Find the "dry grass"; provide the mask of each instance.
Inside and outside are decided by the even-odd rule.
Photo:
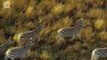
[[[13,35],[13,38],[17,43],[19,39],[21,34],[26,31],[33,29],[35,26],[39,21],[43,21],[44,23],[45,28],[42,30],[41,35],[41,42],[38,43],[41,45],[32,52],[36,54],[32,57],[31,55],[31,59],[34,60],[72,60],[89,60],[90,56],[91,53],[89,52],[93,47],[96,48],[95,45],[98,45],[99,48],[99,43],[103,43],[103,45],[100,45],[100,47],[102,47],[107,46],[107,44],[102,42],[105,42],[107,39],[107,9],[106,11],[104,0],[65,0],[67,1],[63,0],[10,0],[12,5],[11,6],[10,8],[4,8],[3,5],[4,1],[2,0],[0,0],[0,44],[5,43],[6,39],[10,36],[8,35]],[[80,19],[81,18],[85,18],[85,27],[81,29],[80,34],[81,37],[80,38],[85,41],[84,43],[86,48],[89,48],[85,50],[80,42],[75,42],[74,45],[70,45],[64,41],[57,41],[56,39],[57,31],[59,28],[73,26],[78,19]],[[83,55],[82,56],[82,52],[86,53],[88,52],[89,54]],[[64,47],[62,46],[66,47],[63,49],[59,47]],[[54,44],[56,49],[53,48]],[[39,48],[41,48],[40,52],[39,49]],[[26,58],[26,60],[30,60],[28,59]],[[80,52],[81,52],[81,53],[77,53]],[[58,55],[59,53],[59,57]],[[46,47],[48,48],[45,48]],[[61,53],[63,54],[60,54]]]

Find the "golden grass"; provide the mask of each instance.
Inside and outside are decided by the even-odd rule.
[[[106,27],[105,24],[106,26],[105,22],[106,23],[103,19],[99,19],[95,21],[94,25],[95,29],[96,29],[100,30],[105,28]]]
[[[99,43],[98,41],[100,40],[102,41],[106,41],[107,39],[107,31],[106,33],[107,27],[107,12],[105,8],[102,8],[104,3],[103,4],[104,0],[67,0],[64,2],[61,0],[61,3],[60,0],[11,0],[11,2],[12,4],[10,9],[4,9],[2,4],[3,4],[4,1],[2,0],[0,0],[0,44],[5,42],[7,38],[6,33],[12,35],[10,34],[14,34],[13,38],[16,42],[20,40],[19,39],[22,33],[29,30],[34,28],[36,24],[37,24],[41,21],[45,24],[42,24],[46,27],[42,30],[41,35],[41,40],[46,40],[47,43],[42,46],[45,46],[46,44],[50,44],[50,47],[52,47],[51,43],[53,43],[58,48],[61,46],[64,46],[68,44],[64,41],[62,41],[56,40],[57,33],[58,29],[62,28],[63,27],[72,27],[78,19],[83,18],[85,18],[84,24],[85,22],[85,27],[81,29],[80,33],[79,33],[81,37],[79,38],[83,38],[84,41],[85,39],[86,47],[89,49],[84,51],[86,52],[92,48],[90,47],[94,47],[93,46],[98,44]],[[77,58],[80,56],[75,52],[80,51],[80,52],[83,50],[81,45],[80,42],[77,42],[73,44],[75,45],[70,46],[72,45],[65,46],[67,47],[64,50],[63,48],[64,54],[68,55],[66,56],[63,55],[63,56],[66,57],[72,58],[70,59]],[[40,54],[39,58],[40,58],[43,60],[55,60],[54,54],[57,54],[53,51],[49,52],[47,47],[46,51],[43,50],[46,48],[42,48],[43,53],[37,52],[39,53],[34,56],[38,55]],[[80,60],[87,60],[88,58],[89,57],[82,59],[82,56]],[[57,50],[56,48],[56,51],[63,51],[61,50],[63,49],[59,49]],[[31,59],[33,60],[37,60],[35,56],[34,58]],[[90,55],[88,54],[86,55],[90,57]],[[97,44],[94,42],[98,42]],[[77,54],[78,56],[74,56]],[[73,57],[70,57],[68,56],[72,56]],[[60,56],[59,59],[61,59]],[[106,47],[106,44],[105,45]],[[38,48],[37,49],[38,51]]]

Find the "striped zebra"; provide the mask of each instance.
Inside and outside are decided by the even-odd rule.
[[[101,57],[107,57],[107,48],[97,48],[93,50],[91,56],[91,60],[98,60],[100,56]]]
[[[40,33],[43,27],[44,26],[40,23],[39,23],[34,30],[28,31],[24,33],[20,36],[20,41],[19,41],[22,45],[24,43],[25,44],[30,41],[31,41],[35,42],[40,40]]]
[[[5,53],[10,46],[13,45],[14,45],[15,41],[13,41],[11,37],[10,37],[5,44],[0,45],[0,56],[5,54]]]
[[[77,37],[77,35],[80,31],[80,30],[83,26],[83,19],[82,19],[78,21],[77,21],[74,26],[75,27],[64,27],[59,29],[58,31],[57,38],[55,39],[60,40],[65,40],[66,38],[70,38],[71,42],[75,37],[76,35]]]
[[[6,51],[4,59],[7,60],[8,60],[8,58],[12,60],[15,60],[15,58],[21,58],[21,60],[23,60],[24,59],[26,55],[28,50],[32,47],[32,43],[30,42],[28,42],[25,46],[15,47],[10,48]]]

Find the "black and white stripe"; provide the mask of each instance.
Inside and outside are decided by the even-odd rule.
[[[0,45],[0,56],[5,54],[5,53],[10,46],[14,45],[15,41],[10,38],[12,37],[10,37],[5,44]]]
[[[28,43],[24,46],[16,47],[9,48],[6,52],[4,59],[7,60],[8,60],[9,57],[11,60],[15,60],[15,58],[21,58],[21,59],[25,58],[26,55],[28,50],[31,48],[32,44],[30,42]]]
[[[34,30],[28,31],[24,33],[20,36],[20,43],[24,41],[29,41],[27,42],[32,41],[39,40],[40,38],[40,33],[43,27],[44,26],[40,23],[39,23]]]
[[[3,44],[1,45],[0,46],[0,56],[5,54],[5,53],[9,47],[9,45]]]
[[[83,26],[83,20],[84,19],[80,20],[75,23],[74,27],[64,27],[58,30],[57,39],[60,40],[64,40],[66,38],[72,38],[69,40],[73,40],[76,35],[80,32],[80,30]]]
[[[98,60],[99,57],[107,57],[107,48],[97,48],[92,51],[91,60]]]

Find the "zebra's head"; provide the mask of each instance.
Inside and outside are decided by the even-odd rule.
[[[15,43],[15,42],[12,38],[11,36],[10,36],[7,41],[8,42],[6,43],[11,45]]]
[[[41,31],[44,27],[45,26],[41,23],[38,23],[35,28],[34,30],[37,32],[41,32]]]
[[[74,27],[77,28],[82,28],[84,25],[84,19],[83,18],[79,20],[75,23]]]

